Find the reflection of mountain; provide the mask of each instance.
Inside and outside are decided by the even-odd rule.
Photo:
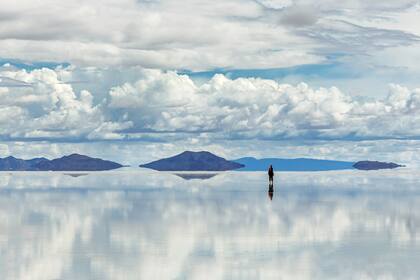
[[[87,173],[67,173],[63,175],[65,175],[70,176],[75,178],[85,176],[89,174]]]
[[[83,155],[75,154],[71,155],[62,157],[57,159],[49,160],[45,158],[38,158],[27,160],[19,159],[12,157],[0,158],[0,170],[3,171],[92,171],[109,170],[119,168],[123,165],[111,161],[103,160],[98,158],[94,158]]]
[[[243,165],[235,162],[229,161],[221,157],[215,155],[209,152],[204,151],[198,152],[185,151],[185,152],[169,158],[162,159],[152,162],[145,164],[139,166],[142,167],[153,169],[161,171],[221,171],[237,169],[243,167]]]
[[[306,158],[287,159],[275,158],[268,158],[258,159],[251,157],[244,157],[233,161],[242,164],[246,166],[238,170],[243,171],[266,171],[271,163],[275,171],[317,171],[338,170],[353,169],[354,162],[339,161],[331,160],[310,159]]]
[[[219,174],[217,173],[174,173],[174,175],[176,175],[186,180],[199,179],[203,180],[205,179],[209,179]]]

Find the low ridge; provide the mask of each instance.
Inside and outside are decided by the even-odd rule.
[[[36,158],[28,160],[20,159],[10,156],[5,158],[0,158],[0,170],[3,171],[98,171],[115,169],[123,166],[121,164],[109,161],[78,154],[70,154],[72,155],[62,157],[57,159],[49,160],[45,158]]]
[[[390,169],[394,169],[399,167],[403,167],[403,165],[401,165],[391,162],[368,161],[367,161],[359,161],[354,164],[353,167],[360,170],[371,170]]]
[[[195,152],[191,151],[186,151],[172,157],[166,158],[151,162],[146,164],[140,165],[140,167],[148,168],[161,171],[224,171],[237,169],[243,167],[243,165],[235,162],[229,161],[223,158],[206,151]]]

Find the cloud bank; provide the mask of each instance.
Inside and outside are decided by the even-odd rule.
[[[93,95],[81,85],[76,86],[81,90],[75,90],[71,80],[81,71],[90,71],[71,67],[52,70],[46,68],[29,71],[10,67],[2,67],[0,73],[0,136],[2,140],[94,141],[98,140],[171,141],[193,138],[199,140],[285,140],[289,139],[316,140],[417,139],[420,135],[419,115],[420,105],[420,89],[411,89],[395,84],[390,85],[388,96],[382,99],[369,99],[352,96],[335,87],[314,89],[304,83],[295,85],[279,83],[273,80],[256,78],[246,78],[230,79],[224,75],[218,74],[204,83],[199,83],[188,76],[169,71],[137,69],[136,78],[109,87],[105,93]],[[103,87],[98,80],[91,89],[103,91]]]
[[[28,0],[7,1],[2,5],[0,35],[0,57],[34,61],[68,62],[81,66],[125,66],[140,65],[147,68],[205,70],[218,68],[251,69],[275,68],[326,62],[336,52],[348,55],[365,55],[369,52],[401,46],[417,45],[420,35],[417,28],[419,7],[414,0],[380,2],[376,1],[339,1],[279,0],[225,0],[207,1],[187,0],[182,2],[170,0],[150,1],[128,0],[87,1],[77,0],[56,2],[52,0],[45,0],[41,3]]]

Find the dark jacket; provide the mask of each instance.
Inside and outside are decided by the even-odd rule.
[[[274,175],[274,171],[272,167],[270,167],[268,171],[268,173],[269,177],[273,177]]]

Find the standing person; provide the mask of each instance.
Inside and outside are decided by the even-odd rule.
[[[272,187],[273,187],[273,183],[274,171],[272,166],[271,164],[268,170],[269,182],[269,186]]]

